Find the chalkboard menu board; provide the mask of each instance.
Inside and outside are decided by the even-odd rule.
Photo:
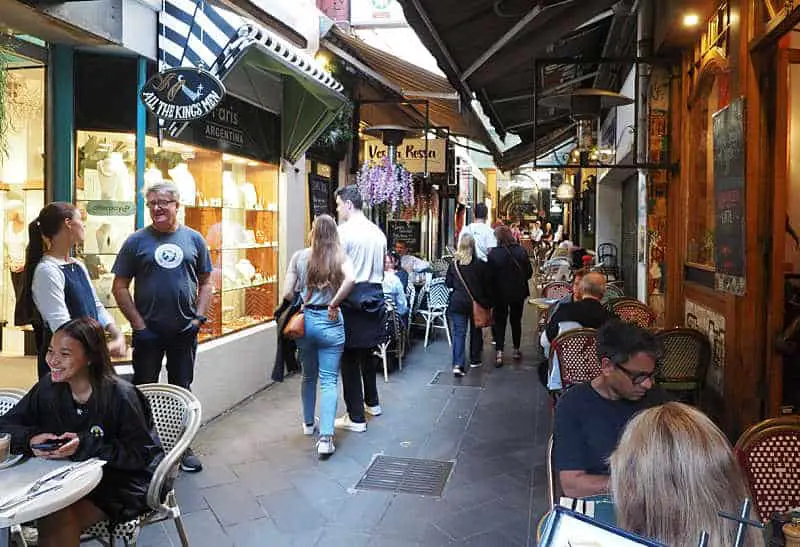
[[[741,295],[745,294],[745,280],[746,262],[745,245],[746,241],[745,220],[745,170],[744,99],[740,98],[733,101],[726,107],[713,115],[714,192],[715,204],[715,284],[718,291]]]
[[[421,221],[410,221],[388,220],[388,236],[389,244],[393,247],[396,242],[402,241],[407,244],[409,254],[417,255],[421,254]]]
[[[332,180],[315,174],[309,174],[308,179],[309,188],[308,189],[311,220],[322,214],[327,214],[335,217],[336,216],[332,206]]]

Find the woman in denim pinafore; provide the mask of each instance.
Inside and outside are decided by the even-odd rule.
[[[62,202],[53,202],[42,209],[39,215],[29,226],[29,243],[26,255],[26,278],[22,298],[29,299],[28,305],[33,304],[43,319],[44,334],[38,348],[38,373],[40,379],[50,372],[45,359],[53,332],[69,320],[84,317],[90,317],[98,321],[111,336],[108,346],[112,356],[123,357],[126,351],[125,338],[99,299],[91,283],[86,267],[70,255],[74,245],[84,242],[85,230],[80,211],[73,204]]]
[[[300,352],[303,379],[301,393],[303,412],[303,433],[312,436],[315,430],[316,389],[318,380],[320,384],[320,412],[317,450],[319,457],[329,457],[334,451],[334,424],[338,394],[338,379],[341,356],[344,348],[345,337],[344,322],[338,307],[352,289],[355,279],[352,265],[340,247],[336,223],[330,215],[321,215],[314,220],[311,233],[311,246],[294,254],[288,266],[285,299],[291,299],[297,291],[303,299],[303,306],[305,335],[297,341]]]

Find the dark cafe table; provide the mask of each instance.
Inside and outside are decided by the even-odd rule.
[[[67,460],[50,460],[39,458],[27,458],[12,466],[0,469],[0,547],[8,547],[10,527],[38,519],[64,508],[83,498],[95,488],[102,478],[102,467],[105,462],[95,459],[79,462]],[[37,489],[38,493],[22,504],[9,506],[8,499],[16,492],[23,492],[37,480],[41,480],[41,486]],[[50,480],[45,480],[49,475],[54,477]]]

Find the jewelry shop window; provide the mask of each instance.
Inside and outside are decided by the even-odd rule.
[[[209,320],[201,329],[200,340],[204,341],[246,328],[271,319],[277,300],[278,238],[278,166],[247,158],[166,140],[159,147],[155,138],[147,136],[144,187],[161,180],[174,182],[180,191],[179,221],[200,232],[208,243],[213,265],[212,279],[214,290],[207,315]],[[111,291],[111,268],[125,238],[135,230],[135,184],[134,165],[135,139],[133,134],[78,131],[78,204],[85,213],[87,228],[86,242],[80,253],[88,268],[99,297],[112,312],[124,331],[130,333],[130,326],[118,310]],[[144,225],[151,223],[146,215]]]
[[[715,225],[713,138],[713,125],[712,116],[721,106],[719,78],[716,74],[707,74],[700,82],[700,87],[693,105],[689,113],[690,125],[690,156],[688,164],[690,171],[686,211],[687,233],[687,261],[694,265],[713,269],[715,257],[714,239]]]

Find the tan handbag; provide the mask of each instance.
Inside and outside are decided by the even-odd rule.
[[[493,309],[484,307],[475,300],[470,290],[459,269],[457,262],[454,262],[454,266],[457,274],[472,301],[472,313],[473,323],[476,328],[483,328],[492,326],[494,324],[493,315]]]
[[[305,336],[304,315],[304,303],[298,312],[293,315],[287,322],[282,332],[282,335],[287,338],[294,340],[301,338]],[[307,299],[309,299],[311,295],[310,288],[307,293]]]

